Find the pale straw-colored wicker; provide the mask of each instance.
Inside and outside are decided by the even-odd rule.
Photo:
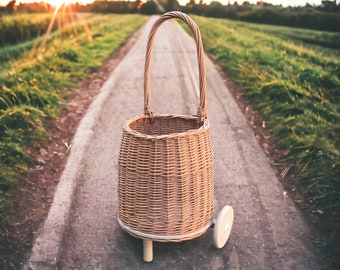
[[[121,227],[133,236],[144,239],[150,239],[155,241],[174,242],[186,240],[199,236],[206,232],[212,222],[214,203],[213,162],[206,102],[206,82],[204,52],[200,33],[197,26],[190,17],[180,12],[170,12],[161,16],[154,24],[149,35],[145,63],[144,86],[144,114],[128,121],[124,124],[119,159],[119,177],[118,190],[119,206],[118,221]],[[200,102],[197,116],[181,115],[158,115],[152,112],[149,97],[150,63],[154,38],[157,30],[164,21],[177,17],[187,23],[194,35],[197,47],[200,88]]]

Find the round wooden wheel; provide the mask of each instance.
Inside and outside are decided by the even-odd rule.
[[[213,238],[214,246],[219,249],[223,248],[227,241],[230,235],[233,223],[234,216],[234,212],[232,207],[228,205],[223,207],[217,218],[215,225],[213,234]]]

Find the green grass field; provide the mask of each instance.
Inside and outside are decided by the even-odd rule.
[[[329,219],[334,230],[339,234],[340,222],[340,144],[339,140],[340,128],[340,48],[339,44],[340,33],[331,33],[283,27],[252,24],[222,19],[216,19],[193,16],[200,28],[206,52],[212,55],[232,80],[239,85],[244,95],[255,110],[263,117],[276,145],[288,153],[281,161],[286,165],[286,173],[296,182],[302,193],[306,194],[315,212],[319,214],[321,220]]]
[[[47,125],[50,120],[56,117],[70,95],[70,89],[83,79],[90,72],[99,68],[108,57],[140,26],[144,23],[147,18],[141,15],[113,15],[85,14],[82,19],[60,26],[56,31],[52,33],[44,43],[44,37],[33,38],[22,44],[17,44],[0,48],[0,55],[6,55],[0,65],[0,226],[4,221],[7,215],[7,206],[20,175],[27,171],[30,161],[27,151],[27,147],[39,147],[41,143],[48,140],[46,130]]]

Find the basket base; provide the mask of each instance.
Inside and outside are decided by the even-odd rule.
[[[121,228],[130,234],[138,238],[144,239],[148,239],[153,241],[164,242],[178,242],[186,240],[189,240],[199,236],[203,234],[212,226],[213,222],[214,221],[210,221],[207,225],[200,229],[196,231],[187,234],[177,235],[157,235],[145,233],[135,230],[124,224],[118,217],[118,222]]]

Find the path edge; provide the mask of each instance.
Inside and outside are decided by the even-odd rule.
[[[61,241],[69,220],[73,198],[77,184],[77,177],[81,169],[84,155],[89,145],[94,132],[93,130],[100,116],[102,106],[110,94],[112,87],[116,78],[112,75],[119,64],[124,57],[121,57],[115,67],[111,72],[109,77],[102,86],[97,96],[90,105],[80,122],[74,137],[70,154],[67,159],[67,163],[58,183],[51,206],[46,219],[41,227],[38,231],[36,239],[34,240],[32,249],[29,258],[24,265],[23,269],[27,270],[34,269],[56,269],[58,264],[57,260]],[[116,52],[120,50],[125,51],[128,46],[133,47],[136,43],[137,39],[140,35],[146,23],[146,21],[142,26],[138,28]]]

